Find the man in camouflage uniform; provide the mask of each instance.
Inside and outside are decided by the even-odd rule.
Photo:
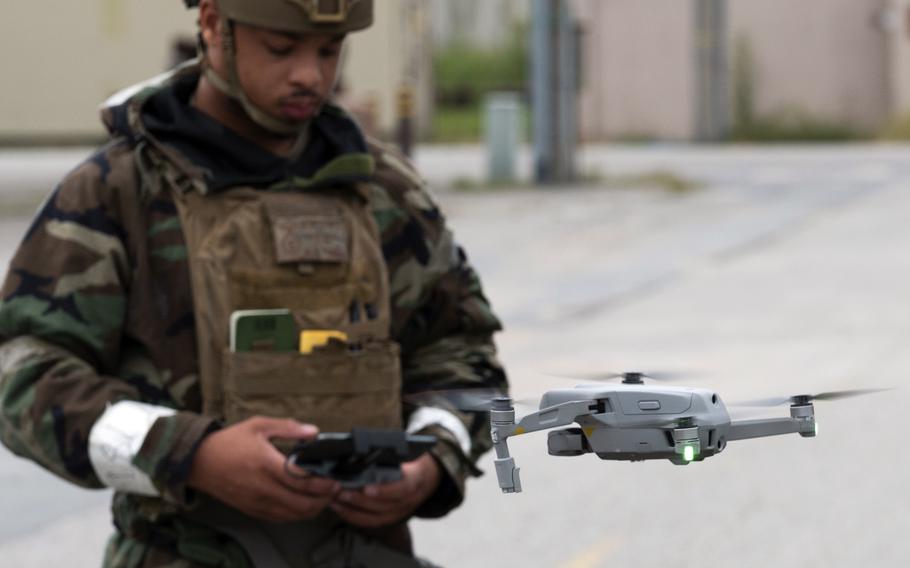
[[[202,0],[199,4],[202,57],[155,86],[147,86],[108,104],[102,115],[112,141],[67,176],[43,206],[12,261],[0,298],[0,436],[9,449],[82,487],[114,487],[113,513],[116,531],[106,551],[105,566],[416,566],[406,522],[411,516],[441,517],[463,501],[465,478],[479,473],[474,464],[490,445],[487,413],[463,413],[433,397],[402,403],[401,394],[457,388],[506,388],[491,336],[500,328],[471,269],[418,175],[396,153],[367,141],[343,110],[328,103],[345,35],[372,23],[372,0]],[[312,368],[302,354],[282,354],[290,366],[326,391],[282,392],[215,404],[236,395],[221,378],[236,372],[235,353],[220,359],[225,322],[212,315],[222,309],[294,306],[300,322],[337,309],[332,300],[305,311],[323,290],[344,296],[347,332],[363,341],[323,355],[354,369],[375,350],[383,364],[360,373],[354,386],[340,394],[329,387],[349,380],[330,365]],[[318,426],[336,429],[372,424],[373,376],[383,369],[394,390],[395,417],[382,417],[413,432],[435,435],[440,441],[428,455],[404,465],[402,481],[343,491],[333,480],[291,477],[272,439],[312,439]],[[257,272],[233,270],[243,241],[267,241],[291,235],[304,251],[275,248],[279,263]],[[283,369],[266,355],[249,364],[251,375],[266,382]],[[378,263],[351,283],[354,266],[375,237]],[[226,273],[211,272],[210,243],[230,247]],[[246,227],[219,241],[220,222]],[[285,282],[314,286],[303,296]],[[243,304],[247,293],[259,304]],[[299,399],[303,406],[278,406]],[[259,222],[270,231],[256,233]]]

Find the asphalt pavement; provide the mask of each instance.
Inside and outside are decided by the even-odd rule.
[[[910,149],[898,146],[726,147],[585,147],[579,159],[589,178],[613,179],[663,171],[697,182],[700,188],[680,193],[658,186],[594,183],[581,187],[528,188],[522,183],[492,191],[439,191],[438,196],[507,328],[498,341],[518,398],[578,383],[554,375],[628,370],[683,372],[683,385],[716,389],[725,402],[848,388],[898,387],[887,393],[815,406],[820,433],[814,440],[792,436],[731,443],[722,455],[684,467],[661,462],[631,464],[599,461],[594,455],[558,459],[547,455],[545,433],[513,439],[511,452],[522,468],[523,494],[501,495],[487,455],[480,466],[489,474],[470,483],[466,504],[444,520],[414,522],[418,552],[445,566],[801,567],[906,566],[910,560],[907,481],[910,460],[902,450],[910,356]],[[1,450],[0,459],[0,564],[14,566],[97,566],[109,526],[105,493],[76,490]],[[88,150],[0,153],[0,265],[4,267],[27,224],[25,212]],[[477,147],[422,148],[416,162],[434,186],[483,178],[483,156]],[[520,177],[527,179],[531,161],[525,151],[519,162]],[[787,415],[786,408],[761,415]]]

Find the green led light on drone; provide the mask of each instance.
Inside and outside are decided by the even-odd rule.
[[[685,446],[683,450],[683,459],[689,462],[693,461],[695,457],[695,448],[692,446]]]

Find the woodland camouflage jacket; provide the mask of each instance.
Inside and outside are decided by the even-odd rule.
[[[270,189],[292,178],[315,184],[369,180],[390,277],[393,312],[392,334],[401,345],[404,391],[466,387],[505,387],[505,377],[495,357],[491,336],[500,327],[462,250],[454,245],[441,213],[410,166],[392,152],[364,141],[356,127],[340,110],[330,106],[314,121],[312,139],[305,154],[294,164],[251,145],[186,104],[199,76],[191,69],[166,86],[143,91],[123,105],[105,110],[104,118],[113,140],[67,176],[40,210],[12,262],[0,297],[0,437],[8,449],[85,488],[101,487],[88,458],[87,439],[91,427],[109,404],[126,399],[175,408],[177,414],[157,420],[134,463],[150,477],[162,498],[117,494],[113,505],[118,532],[107,559],[117,565],[135,565],[151,535],[164,535],[177,547],[195,546],[194,557],[205,564],[242,565],[238,551],[176,514],[193,499],[185,485],[195,448],[217,424],[201,413],[187,254],[177,213],[167,188],[173,184],[196,183],[211,191],[240,184]],[[454,438],[442,430],[435,433],[445,440],[435,451],[449,479],[419,514],[439,517],[462,501],[464,477],[475,472],[474,461],[491,446],[486,413],[460,414],[474,440],[472,456],[463,455]],[[333,156],[360,154],[359,167],[343,169],[324,168]]]

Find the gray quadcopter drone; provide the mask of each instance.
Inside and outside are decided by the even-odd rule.
[[[721,398],[712,390],[648,385],[643,382],[644,373],[623,373],[621,385],[581,385],[574,388],[550,390],[540,400],[539,410],[525,416],[516,422],[512,399],[504,396],[493,398],[490,410],[493,443],[496,452],[495,467],[500,487],[505,494],[521,492],[519,470],[509,452],[508,439],[515,436],[576,424],[580,426],[551,431],[548,436],[548,454],[556,456],[576,456],[592,452],[604,460],[636,461],[666,459],[677,465],[685,465],[719,454],[730,441],[797,433],[803,437],[814,437],[817,432],[813,400],[830,400],[874,392],[881,389],[834,392],[752,402],[743,406],[774,406],[790,403],[790,417],[738,421],[732,420]]]

